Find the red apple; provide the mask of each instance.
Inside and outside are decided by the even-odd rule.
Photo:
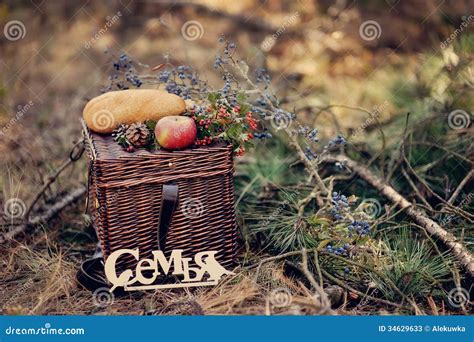
[[[157,123],[155,129],[155,134],[158,144],[165,149],[174,150],[183,149],[191,145],[195,142],[197,134],[197,128],[193,119],[183,116],[168,116],[160,119]]]

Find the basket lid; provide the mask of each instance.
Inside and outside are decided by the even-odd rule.
[[[153,151],[149,151],[145,149],[140,149],[134,152],[127,152],[118,144],[114,141],[112,136],[95,133],[89,130],[82,120],[84,138],[87,151],[92,162],[95,176],[99,187],[115,187],[136,185],[151,182],[164,182],[187,178],[208,177],[221,174],[233,173],[233,159],[232,146],[223,142],[217,143],[210,146],[202,146],[176,151],[169,151],[161,149]]]
[[[210,146],[195,146],[182,150],[170,151],[162,149],[151,151],[142,148],[132,152],[125,151],[113,138],[111,134],[101,134],[93,132],[86,126],[85,121],[81,119],[83,130],[84,139],[89,153],[89,157],[93,160],[120,160],[142,158],[159,158],[165,156],[169,157],[173,155],[176,156],[186,156],[192,154],[201,155],[205,155],[213,151],[220,151],[222,152],[231,150],[232,146],[223,142],[217,142]]]

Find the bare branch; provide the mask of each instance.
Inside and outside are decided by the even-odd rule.
[[[17,235],[24,232],[28,226],[34,226],[42,223],[46,223],[50,220],[65,208],[79,199],[86,193],[86,186],[80,186],[61,198],[52,205],[47,211],[40,215],[34,217],[26,223],[15,227],[3,235],[0,236],[0,244],[2,244],[9,240],[13,239]]]
[[[466,270],[470,276],[474,276],[474,257],[463,244],[459,242],[455,236],[444,229],[437,223],[431,219],[425,216],[422,212],[418,210],[397,191],[374,174],[369,169],[344,155],[338,155],[325,157],[325,161],[334,162],[341,162],[345,160],[347,166],[361,178],[378,190],[384,196],[405,211],[405,213],[420,225],[424,227],[428,233],[442,241],[452,252],[457,259]]]

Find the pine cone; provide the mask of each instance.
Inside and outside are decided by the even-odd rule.
[[[148,143],[150,136],[150,132],[148,128],[145,124],[141,123],[136,123],[129,126],[125,133],[125,137],[128,141],[129,143],[135,147],[140,147],[144,146]]]
[[[128,130],[129,126],[127,125],[121,124],[118,128],[113,131],[112,136],[114,140],[114,141],[119,142],[122,138],[126,138],[126,131]]]

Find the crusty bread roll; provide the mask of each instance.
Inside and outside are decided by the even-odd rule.
[[[132,90],[114,91],[106,93],[94,98],[88,102],[84,109],[83,114],[84,121],[91,130],[100,133],[110,133],[121,124],[128,124],[150,120],[158,120],[164,116],[177,115],[181,115],[186,109],[185,101],[178,96],[164,91],[151,89],[130,89]]]

